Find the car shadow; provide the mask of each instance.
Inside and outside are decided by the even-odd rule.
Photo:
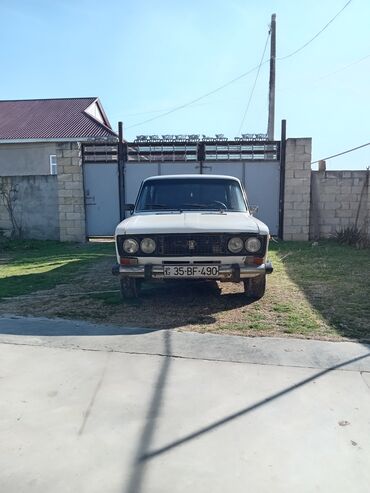
[[[119,292],[111,292],[77,296],[55,296],[49,299],[46,295],[37,301],[38,305],[32,312],[26,306],[26,318],[18,317],[0,318],[0,334],[7,334],[37,336],[74,336],[135,335],[193,325],[199,326],[213,324],[217,321],[217,314],[223,312],[246,306],[252,303],[242,291],[223,293],[216,282],[190,282],[176,281],[168,283],[161,282],[149,283],[144,286],[139,298],[122,302]],[[30,305],[35,302],[35,298],[30,297]],[[34,316],[47,318],[29,318],[30,313]],[[86,322],[94,319],[94,323]]]
[[[249,305],[255,302],[246,296],[239,286],[237,292],[222,292],[219,283],[213,282],[174,281],[169,283],[165,282],[148,283],[141,292],[140,298],[123,302],[121,312],[126,320],[132,320],[132,315],[141,322],[137,325],[156,327],[166,329],[195,325],[200,326],[206,326],[217,322],[217,314]]]

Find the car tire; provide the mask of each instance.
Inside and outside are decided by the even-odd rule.
[[[249,299],[254,300],[258,300],[262,298],[265,294],[266,282],[266,275],[261,275],[256,277],[250,278],[244,281],[244,289],[245,293]]]
[[[138,298],[140,293],[141,284],[140,280],[128,277],[121,277],[120,280],[120,287],[121,297],[124,301],[124,299],[129,299]]]

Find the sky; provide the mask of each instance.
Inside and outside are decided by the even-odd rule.
[[[230,138],[246,133],[266,133],[268,113],[268,89],[269,63],[262,64],[245,120],[240,128],[257,74],[256,70],[225,88],[191,105],[167,115],[162,113],[198,98],[259,65],[265,46],[272,13],[277,15],[277,58],[289,55],[316,35],[348,0],[171,0],[0,0],[0,15],[2,22],[0,33],[1,58],[0,99],[18,99],[99,96],[114,129],[119,121],[123,121],[125,138],[132,141],[138,134],[204,134],[208,136],[221,133]],[[312,161],[370,142],[370,0],[353,0],[325,31],[298,53],[276,63],[276,105],[275,138],[279,139],[282,119],[287,119],[287,137],[312,137],[313,147]],[[364,169],[370,165],[370,146],[326,162],[328,169]],[[270,58],[269,43],[263,60]],[[141,123],[154,117],[153,122]]]

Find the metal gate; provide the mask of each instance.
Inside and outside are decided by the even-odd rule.
[[[112,236],[116,226],[120,221],[119,183],[118,178],[117,155],[117,145],[110,146],[104,145],[95,145],[93,146],[85,146],[83,152],[83,168],[85,200],[86,234],[89,237],[102,236]]]
[[[109,236],[114,234],[114,230],[120,219],[120,203],[134,203],[142,180],[150,176],[172,174],[206,174],[229,175],[239,178],[245,187],[250,205],[258,206],[258,211],[255,215],[269,226],[271,234],[278,235],[281,229],[282,205],[283,199],[280,184],[282,175],[281,146],[279,141],[269,141],[258,138],[241,139],[232,141],[216,139],[196,140],[183,136],[179,139],[141,136],[133,143],[125,143],[120,158],[117,145],[97,144],[84,146],[84,163],[85,197],[88,236]]]

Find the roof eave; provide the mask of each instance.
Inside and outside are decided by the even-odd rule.
[[[91,142],[117,142],[119,136],[113,135],[110,137],[84,137],[62,138],[43,138],[21,139],[0,139],[0,144],[11,144],[32,143],[48,143],[71,142],[84,142],[82,143]]]

